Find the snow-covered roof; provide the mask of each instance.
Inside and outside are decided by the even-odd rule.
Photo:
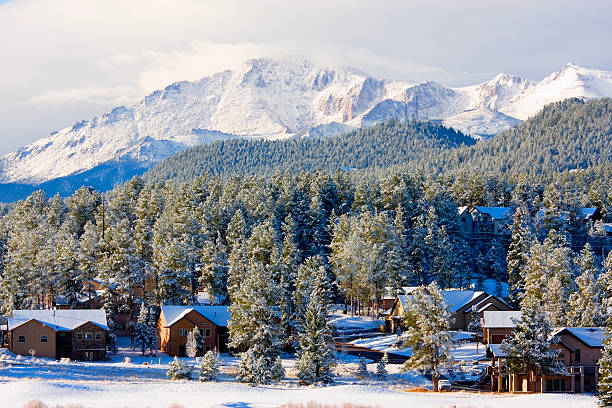
[[[612,235],[612,223],[605,223],[603,224],[605,232]]]
[[[455,312],[470,302],[474,300],[486,292],[481,291],[467,290],[456,290],[452,289],[450,290],[443,290],[442,294],[448,307],[451,312]]]
[[[522,315],[522,311],[484,311],[483,313],[484,327],[489,328],[512,328],[515,326],[515,322],[521,319]]]
[[[441,292],[447,305],[449,310],[454,313],[467,304],[480,296],[486,292],[480,291],[469,290],[451,289],[446,290],[442,290]],[[412,295],[408,294],[406,295],[398,295],[398,298],[402,305],[405,305],[406,300]],[[415,290],[413,290],[407,293],[411,293]]]
[[[587,219],[593,216],[597,210],[597,208],[595,207],[592,207],[588,208],[582,208],[581,211],[582,218],[586,220]]]
[[[458,214],[461,215],[470,207],[467,206],[462,206],[458,207]]]
[[[35,320],[51,328],[56,331],[70,331],[88,322],[95,324],[105,330],[108,330],[106,315],[104,309],[66,309],[64,310],[13,310],[13,317],[8,319],[8,326],[11,330],[31,320]]]
[[[481,213],[490,215],[494,220],[499,220],[504,218],[511,213],[511,207],[488,207],[476,206],[473,208]]]
[[[230,315],[228,306],[212,306],[208,305],[202,306],[181,306],[170,305],[166,306],[162,306],[161,310],[167,323],[166,326],[171,326],[192,311],[195,311],[218,326],[225,327],[227,326],[230,319]]]
[[[556,336],[560,334],[564,331],[567,331],[586,344],[590,347],[603,347],[603,343],[604,335],[603,329],[598,327],[562,327],[564,328],[559,328],[552,334]]]
[[[495,358],[502,358],[507,356],[506,352],[501,348],[501,344],[491,344],[487,345],[487,347],[494,355]]]
[[[406,287],[401,287],[401,289],[403,292],[403,294],[409,294],[413,292],[418,289],[418,286],[404,286]]]

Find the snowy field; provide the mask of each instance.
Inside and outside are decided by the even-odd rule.
[[[306,403],[310,401],[340,405],[347,402],[375,407],[467,407],[528,407],[597,407],[597,400],[591,396],[549,394],[518,396],[453,392],[435,393],[422,391],[431,387],[431,383],[419,373],[400,373],[400,365],[388,365],[389,379],[383,382],[376,380],[373,375],[367,380],[356,379],[357,357],[339,354],[339,363],[335,369],[335,384],[328,386],[302,387],[297,384],[295,362],[289,355],[283,356],[286,378],[280,383],[262,387],[253,387],[235,382],[235,374],[238,363],[236,358],[222,355],[221,377],[215,383],[203,383],[196,381],[170,381],[166,379],[166,372],[171,358],[161,352],[157,357],[141,356],[139,352],[130,350],[125,339],[121,339],[120,353],[107,362],[79,362],[61,363],[51,359],[24,357],[18,358],[0,348],[0,408],[22,408],[27,401],[39,400],[50,407],[60,405],[66,408],[107,408],[112,407],[125,408],[175,408],[228,407],[241,408],[277,407],[285,403]],[[469,343],[465,343],[466,350],[461,352],[467,355],[471,353]],[[375,364],[368,364],[368,371],[375,373]],[[184,358],[186,362],[195,365],[194,359]],[[127,356],[131,362],[124,361]]]

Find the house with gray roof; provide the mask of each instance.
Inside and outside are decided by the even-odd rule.
[[[187,335],[196,328],[201,340],[201,346],[198,354],[202,354],[210,350],[216,350],[220,352],[227,352],[228,334],[228,326],[230,315],[228,306],[213,306],[209,305],[199,306],[180,306],[170,305],[162,306],[158,323],[159,349],[172,356],[186,356]]]
[[[80,360],[105,360],[108,334],[108,327],[105,311],[101,309],[71,309],[59,310],[46,310],[14,310],[7,322],[8,340],[9,349],[16,354],[34,354],[38,356],[58,359],[65,358]]]

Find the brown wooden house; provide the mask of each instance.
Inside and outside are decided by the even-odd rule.
[[[449,309],[452,314],[453,320],[451,324],[451,329],[456,330],[467,330],[473,314],[477,313],[480,317],[484,312],[493,310],[498,311],[508,311],[512,309],[505,301],[495,296],[482,291],[451,289],[442,290],[442,294]],[[402,327],[401,321],[404,315],[404,306],[410,295],[416,288],[410,287],[406,295],[398,295],[394,304],[385,316],[385,331],[389,332],[393,332]]]
[[[70,310],[13,310],[13,317],[8,319],[8,344],[11,351],[16,354],[27,355],[33,350],[36,356],[53,358],[57,359],[66,358],[81,360],[104,360],[106,356],[107,334],[108,330],[105,311],[101,309],[74,309]]]
[[[198,354],[204,353],[209,350],[216,350],[220,352],[227,352],[228,334],[229,311],[227,306],[162,306],[158,324],[160,350],[172,356],[186,356],[186,350],[187,336],[192,329],[197,328],[204,344]]]
[[[555,341],[550,348],[559,350],[558,360],[566,367],[567,375],[541,375],[537,373],[527,373],[507,374],[504,367],[506,355],[500,345],[505,338],[511,334],[516,322],[521,318],[521,312],[485,312],[483,318],[483,341],[487,345],[487,352],[492,361],[491,369],[492,389],[496,391],[523,392],[595,392],[597,384],[597,364],[602,355],[603,329],[595,327],[565,327],[556,329],[553,333]]]

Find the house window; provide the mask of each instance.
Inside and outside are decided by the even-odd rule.
[[[21,335],[19,336],[18,337],[18,342],[21,343],[25,343],[26,341],[26,337]]]
[[[96,340],[100,340],[101,338],[101,334],[100,332],[96,332],[95,334],[95,338]]]
[[[179,336],[187,336],[188,334],[188,329],[186,328],[179,328]]]
[[[47,343],[48,341],[48,339],[46,335],[41,335],[40,338],[40,342],[43,343]]]
[[[575,352],[575,362],[580,362],[581,358],[580,351],[580,349],[576,349]]]
[[[86,333],[85,336],[86,340],[93,340],[93,333]]]
[[[77,340],[82,340],[83,338],[83,334],[79,332],[78,334],[77,332]]]
[[[205,337],[210,337],[211,333],[210,328],[202,328],[198,330],[200,331],[199,332],[200,336]]]

